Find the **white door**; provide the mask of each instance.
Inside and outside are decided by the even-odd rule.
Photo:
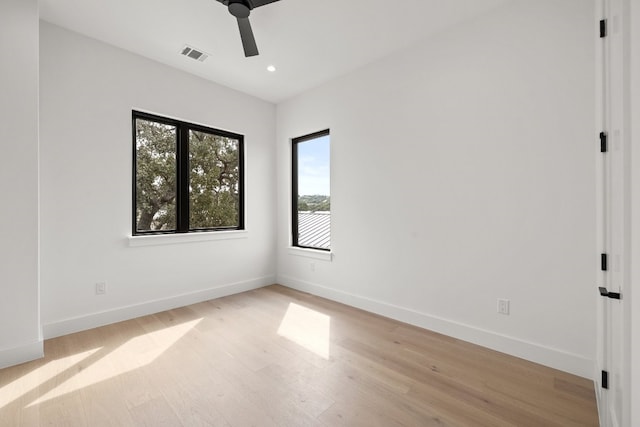
[[[606,151],[598,154],[598,250],[607,258],[602,259],[597,280],[600,288],[598,299],[598,340],[597,365],[599,371],[597,389],[601,422],[603,426],[620,427],[628,425],[629,363],[625,356],[629,354],[625,347],[629,312],[625,314],[625,296],[630,275],[630,226],[630,152],[627,114],[629,110],[628,100],[629,76],[625,75],[628,43],[628,31],[625,12],[629,0],[598,0],[596,9],[598,21],[605,18],[604,37],[599,37],[597,44],[597,117],[599,129],[604,133],[600,135],[598,146]]]

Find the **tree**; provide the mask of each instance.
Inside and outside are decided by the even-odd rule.
[[[204,132],[189,130],[189,229],[238,226],[240,205],[239,194],[239,142],[235,139]],[[139,231],[156,230],[171,230],[176,228],[176,185],[177,177],[176,154],[176,127],[148,120],[136,119],[136,226]]]
[[[238,140],[202,132],[190,131],[189,149],[190,173],[190,228],[202,228],[232,226],[237,225],[239,208],[239,178]]]
[[[175,229],[176,225],[175,205],[176,191],[176,130],[174,126],[140,119],[136,119],[136,192],[137,230],[156,230]]]
[[[307,203],[301,198],[305,196],[299,196],[298,200],[298,204],[297,207],[298,211],[309,211],[310,209]]]
[[[322,195],[298,195],[298,211],[309,211],[313,212],[320,211],[330,211],[330,196]]]

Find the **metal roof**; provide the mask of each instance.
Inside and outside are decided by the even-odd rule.
[[[330,223],[331,215],[329,211],[319,211],[315,212],[305,211],[300,211],[298,214],[298,245],[303,246],[324,249],[330,249]]]

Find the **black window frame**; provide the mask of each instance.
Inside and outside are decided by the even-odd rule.
[[[292,220],[292,246],[305,249],[311,249],[321,251],[330,252],[331,248],[322,248],[310,246],[304,246],[299,244],[298,215],[298,150],[298,144],[326,136],[330,136],[330,129],[325,129],[314,133],[298,137],[292,139],[292,168],[291,204]]]
[[[205,126],[180,120],[140,111],[132,110],[133,171],[132,178],[132,236],[171,234],[181,234],[238,230],[245,230],[244,209],[244,135]],[[190,212],[190,193],[189,189],[190,179],[189,154],[189,131],[202,132],[238,140],[238,226],[196,228],[189,228]],[[137,119],[152,121],[176,127],[176,230],[137,230],[137,146],[136,123]]]

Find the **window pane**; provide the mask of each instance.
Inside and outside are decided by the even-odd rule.
[[[235,139],[198,131],[189,130],[189,139],[190,198],[189,203],[190,229],[229,227],[238,227],[240,206],[239,191],[239,141]]]
[[[176,126],[140,119],[136,119],[136,231],[176,230]]]
[[[299,246],[323,249],[330,249],[330,155],[330,138],[327,133],[316,138],[296,142],[297,168],[297,242],[293,242]]]

